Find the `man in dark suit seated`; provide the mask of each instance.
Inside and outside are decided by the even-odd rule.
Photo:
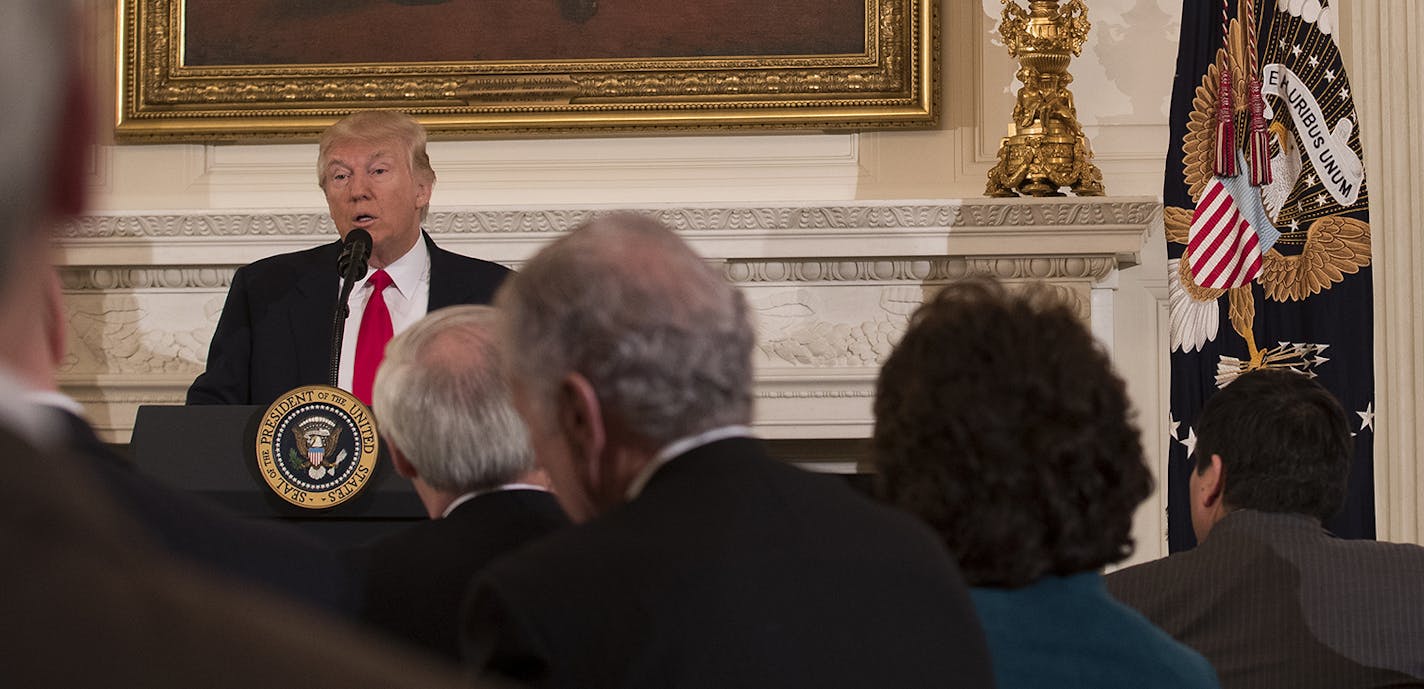
[[[387,340],[429,312],[460,303],[488,303],[508,271],[503,266],[442,250],[422,231],[436,177],[426,152],[426,132],[412,117],[395,111],[363,111],[346,117],[323,132],[319,147],[318,176],[333,222],[343,241],[355,227],[368,231],[373,239],[368,274],[352,288],[338,373],[338,385],[369,404],[371,384]],[[205,373],[198,376],[187,393],[188,404],[269,404],[292,387],[329,382],[330,334],[339,295],[338,261],[343,243],[339,241],[311,249],[270,257],[237,270],[209,349]]]
[[[1208,399],[1197,424],[1189,500],[1197,548],[1115,573],[1106,579],[1110,592],[1213,662],[1224,687],[1350,687],[1419,686],[1424,683],[1424,549],[1420,546],[1336,539],[1320,525],[1341,508],[1345,496],[1353,443],[1343,410],[1329,392],[1312,379],[1288,370],[1257,370],[1243,375]]]
[[[396,470],[412,482],[432,520],[385,537],[355,555],[366,576],[361,617],[397,636],[458,660],[457,612],[473,575],[492,560],[569,523],[565,514],[543,485],[541,472],[535,471],[524,425],[510,405],[493,332],[495,313],[491,306],[454,306],[429,315],[392,340],[374,386],[379,423]]]
[[[482,676],[500,675],[541,687],[706,687],[846,688],[992,687],[985,642],[958,570],[930,531],[910,517],[860,496],[838,478],[813,475],[770,458],[751,432],[753,329],[744,297],[669,229],[647,217],[622,214],[598,218],[541,250],[501,291],[502,342],[515,405],[527,423],[538,463],[548,471],[557,497],[578,524],[490,565],[478,578],[464,620],[466,661]]]

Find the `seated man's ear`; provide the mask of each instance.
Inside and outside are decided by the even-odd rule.
[[[1197,457],[1198,466],[1193,467],[1189,480],[1189,500],[1193,530],[1199,543],[1204,540],[1215,525],[1228,511],[1224,502],[1225,480],[1223,463],[1220,455],[1213,454],[1206,458]]]
[[[418,478],[418,472],[401,450],[392,443],[387,440],[387,447],[389,451],[392,464],[398,475],[409,480],[413,480]]]
[[[1200,499],[1205,507],[1216,507],[1220,505],[1224,494],[1224,469],[1220,454],[1213,454],[1207,459],[1208,465],[1204,470],[1198,474],[1198,489],[1201,493]]]
[[[597,462],[603,453],[606,440],[602,406],[590,382],[580,374],[570,372],[560,384],[557,396],[557,423],[574,461],[583,468],[581,472],[598,472]]]

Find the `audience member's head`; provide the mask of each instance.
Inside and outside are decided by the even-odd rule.
[[[1214,524],[1231,509],[1248,509],[1266,512],[1303,514],[1323,520],[1339,511],[1345,499],[1353,444],[1345,414],[1336,399],[1314,379],[1290,370],[1264,369],[1245,373],[1209,398],[1196,423],[1195,468],[1191,480],[1193,525],[1199,539],[1204,539]]]
[[[749,423],[752,403],[751,352],[755,339],[744,297],[673,232],[652,218],[629,213],[599,217],[547,246],[503,286],[497,301],[506,316],[504,339],[516,405],[528,423],[538,461],[549,471],[556,493],[574,520],[584,520],[624,501],[629,482],[660,448],[675,440],[721,426]]]
[[[53,366],[63,345],[57,279],[51,264],[50,241],[55,224],[82,211],[85,189],[82,176],[91,136],[87,85],[72,39],[79,25],[72,2],[24,0],[0,4],[0,91],[6,95],[0,102],[0,185],[5,191],[0,196],[0,334],[0,365],[35,387],[52,387]]]
[[[520,479],[534,469],[524,426],[511,405],[501,369],[501,356],[495,338],[496,310],[487,306],[462,305],[436,310],[391,340],[374,386],[374,409],[398,471],[414,481],[436,517],[449,501],[469,492],[486,490]],[[443,499],[431,501],[433,494]]]
[[[8,275],[15,242],[48,229],[50,221],[79,211],[83,188],[77,175],[85,148],[90,142],[84,83],[74,53],[74,4],[62,1],[25,0],[0,4],[0,87],[6,95],[0,102],[0,153],[5,163],[0,169],[0,239],[0,275]]]
[[[421,657],[388,649],[308,611],[244,591],[227,579],[175,564],[144,540],[128,513],[117,510],[114,495],[91,482],[72,453],[42,453],[10,437],[22,431],[5,412],[35,405],[6,390],[0,397],[0,459],[6,474],[0,488],[0,589],[5,591],[1,629],[5,686],[126,687],[208,686],[279,686],[316,666],[333,686],[459,686],[454,676],[427,666]],[[7,0],[0,7],[0,249],[0,384],[18,362],[12,357],[55,312],[54,283],[49,244],[55,224],[83,210],[85,164],[92,139],[85,77],[76,58],[80,25],[74,3],[63,0]],[[296,655],[290,651],[300,643],[310,644]]]
[[[420,227],[427,215],[436,176],[426,151],[426,132],[420,123],[407,114],[388,110],[355,112],[326,129],[319,140],[318,181],[325,194],[332,219],[342,238],[357,227],[367,230],[373,237],[372,266],[383,267],[404,255],[420,237]]]
[[[1135,507],[1150,494],[1152,485],[1123,383],[1072,307],[1050,288],[1036,287],[1013,294],[994,281],[974,280],[949,285],[914,313],[907,332],[884,365],[877,388],[873,450],[886,498],[923,519],[939,533],[972,586],[1019,587],[1047,575],[1065,575],[1092,570],[1126,557],[1131,551],[1131,524]]]

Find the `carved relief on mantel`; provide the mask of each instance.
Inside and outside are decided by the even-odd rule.
[[[868,436],[875,374],[918,304],[942,284],[968,276],[991,275],[1011,283],[1046,281],[1060,289],[1088,320],[1095,288],[1117,268],[1135,263],[1145,232],[1161,206],[1149,199],[1089,199],[924,201],[821,205],[657,207],[631,209],[656,215],[676,229],[746,293],[758,320],[757,426],[771,438],[851,438]],[[61,259],[70,352],[60,372],[63,388],[82,402],[101,431],[112,442],[127,442],[137,405],[180,403],[187,385],[200,370],[231,276],[238,265],[274,253],[316,245],[335,236],[324,213],[90,215],[63,230]],[[447,248],[517,266],[544,243],[608,208],[454,210],[432,213],[426,227]]]

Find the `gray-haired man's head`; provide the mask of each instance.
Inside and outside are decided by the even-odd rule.
[[[501,355],[495,339],[496,310],[487,306],[463,305],[436,310],[391,340],[374,384],[373,405],[382,433],[427,484],[440,491],[456,495],[491,488],[511,481],[534,468],[523,423],[510,404],[507,388],[501,374]]]
[[[639,445],[639,454],[711,428],[750,422],[752,406],[752,365],[753,331],[744,297],[670,229],[651,217],[625,213],[603,216],[581,226],[540,251],[502,289],[497,301],[506,315],[504,335],[516,405],[531,428],[535,450],[567,511],[576,519],[586,518],[619,501],[623,476],[615,471],[585,466],[609,444]],[[596,406],[597,428],[578,428],[590,403]],[[598,437],[580,437],[587,430]]]

